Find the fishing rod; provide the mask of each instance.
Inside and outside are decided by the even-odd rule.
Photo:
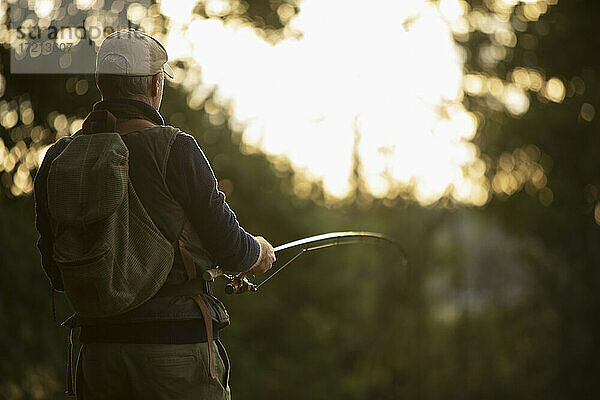
[[[361,243],[376,244],[385,244],[393,246],[401,253],[402,264],[406,266],[407,260],[399,244],[387,236],[380,233],[368,232],[359,232],[350,231],[346,232],[333,232],[309,237],[283,244],[274,248],[274,253],[294,248],[300,248],[300,251],[292,257],[263,280],[257,284],[248,279],[249,272],[245,271],[237,274],[231,274],[226,272],[220,267],[204,271],[203,278],[205,281],[212,282],[217,278],[221,278],[226,280],[225,291],[228,294],[237,294],[247,292],[257,292],[261,287],[284,269],[290,264],[304,254],[310,252],[335,246]]]

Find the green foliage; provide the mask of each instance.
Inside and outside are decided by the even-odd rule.
[[[597,33],[593,16],[599,13],[600,2],[565,0],[516,35],[518,44],[531,34],[539,44],[532,59],[529,49],[517,46],[511,56],[492,67],[479,65],[478,51],[491,37],[480,32],[473,33],[464,44],[469,50],[468,69],[504,79],[516,67],[534,68],[569,82],[584,81],[585,91],[556,105],[533,93],[529,112],[518,119],[481,97],[469,96],[465,101],[484,123],[475,141],[487,159],[491,180],[502,155],[534,144],[538,149],[553,201],[542,206],[540,193],[522,188],[511,195],[499,194],[481,209],[452,206],[423,208],[397,199],[394,205],[375,202],[367,210],[356,204],[331,209],[293,196],[290,191],[295,170],[274,169],[264,154],[245,154],[239,143],[239,133],[231,132],[226,123],[214,126],[204,112],[189,110],[183,90],[168,86],[162,111],[167,121],[194,135],[207,155],[241,223],[253,234],[262,234],[275,244],[322,232],[347,229],[381,231],[399,240],[407,254],[410,265],[403,267],[397,254],[385,248],[362,246],[337,248],[305,255],[257,293],[226,297],[233,324],[222,333],[232,361],[232,390],[235,398],[337,399],[456,398],[589,398],[597,391],[599,322],[599,220],[598,117],[589,122],[581,118],[583,103],[599,106]],[[37,256],[32,197],[13,198],[4,172],[0,214],[0,307],[2,358],[0,362],[0,398],[61,398],[64,369],[64,329],[55,326],[50,316],[49,290]],[[58,111],[69,118],[84,117],[98,96],[91,76],[8,75],[8,50],[0,50],[6,85],[5,100],[30,101],[36,120],[16,137],[13,130],[0,130],[0,136],[9,148],[22,140],[29,146],[36,145],[31,135],[34,125],[44,129],[39,145],[54,141],[57,133],[50,120]],[[253,20],[261,16],[275,31],[284,25],[273,16],[281,2],[250,2],[246,17]],[[471,1],[472,8],[488,12],[493,1]],[[66,315],[69,307],[59,298],[58,315]],[[86,81],[88,91],[75,90],[78,81]],[[294,254],[278,254],[279,264]],[[222,293],[222,283],[215,285],[215,293]]]
[[[599,259],[598,244],[600,237],[598,206],[598,165],[596,159],[598,119],[584,115],[585,106],[598,107],[599,91],[597,71],[599,66],[597,33],[588,16],[600,12],[598,1],[562,1],[537,21],[528,23],[525,30],[517,33],[517,47],[512,58],[503,61],[487,73],[508,76],[515,67],[523,66],[540,71],[549,77],[556,76],[565,82],[566,96],[560,105],[532,92],[531,110],[521,119],[514,119],[488,108],[476,99],[468,98],[471,108],[480,111],[485,117],[486,124],[478,139],[480,150],[495,160],[503,153],[532,144],[541,149],[548,178],[547,187],[552,195],[546,206],[540,206],[537,197],[521,192],[508,198],[499,195],[485,210],[509,229],[513,236],[531,238],[531,247],[524,251],[532,291],[526,303],[514,310],[515,314],[538,320],[547,331],[536,337],[533,332],[522,331],[530,340],[526,353],[537,370],[527,365],[526,374],[532,376],[532,388],[552,388],[549,397],[584,396],[595,392],[594,382],[599,366],[594,354],[598,354],[598,344],[591,339],[599,336],[600,326],[597,319],[599,301],[597,288],[600,280],[597,270]],[[478,69],[476,42],[469,42],[472,56],[468,66]],[[534,38],[535,49],[524,45]]]
[[[51,320],[50,295],[49,285],[40,269],[40,258],[35,245],[37,237],[33,223],[33,203],[31,198],[10,201],[0,201],[0,236],[2,240],[2,252],[0,252],[1,277],[0,282],[0,322],[3,328],[0,339],[4,356],[0,362],[0,395],[4,398],[44,398],[51,394],[61,391],[63,372],[61,368],[64,358],[63,346],[64,342],[64,330],[56,326]]]

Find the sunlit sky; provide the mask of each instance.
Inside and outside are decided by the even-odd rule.
[[[193,16],[191,11],[197,1],[183,0],[172,1],[162,0],[161,12],[171,19],[169,33],[163,38],[171,60],[190,59],[201,68],[201,86],[189,88],[201,102],[212,87],[216,89],[216,101],[226,105],[235,126],[241,127],[244,142],[270,154],[288,157],[294,167],[304,172],[309,179],[322,180],[329,194],[334,197],[346,196],[351,189],[352,162],[356,131],[360,132],[359,153],[363,177],[368,190],[377,197],[393,197],[412,185],[416,199],[428,204],[446,193],[460,201],[482,204],[487,200],[487,189],[483,188],[485,166],[478,159],[477,149],[470,141],[477,131],[477,119],[462,106],[463,59],[451,35],[448,19],[460,18],[465,11],[462,1],[446,1],[441,9],[423,0],[385,1],[337,1],[305,0],[300,3],[300,13],[291,19],[288,30],[303,33],[299,38],[289,35],[275,44],[268,43],[249,25]],[[221,12],[228,2],[208,1],[208,12]]]

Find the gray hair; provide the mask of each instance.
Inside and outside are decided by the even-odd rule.
[[[104,99],[113,98],[148,98],[151,90],[153,75],[145,76],[131,76],[104,74],[97,74],[97,85]]]

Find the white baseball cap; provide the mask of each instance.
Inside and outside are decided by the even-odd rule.
[[[170,78],[173,79],[174,75],[173,71],[167,63],[168,59],[167,53],[163,45],[155,38],[145,33],[131,29],[118,31],[111,34],[103,41],[98,51],[96,61],[96,73],[101,74],[108,74],[132,76],[145,76],[154,75],[162,71]]]

